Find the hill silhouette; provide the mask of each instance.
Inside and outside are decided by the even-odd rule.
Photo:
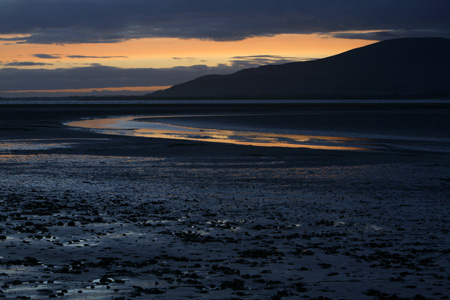
[[[176,85],[168,89],[152,93],[151,98],[174,98],[197,99],[210,98],[215,99],[238,98],[247,99],[260,98],[264,99],[311,98],[403,98],[449,97],[450,93],[450,39],[440,38],[407,38],[383,41],[326,58],[312,61],[290,63],[279,65],[271,65],[247,69],[228,75],[207,75],[188,82]]]

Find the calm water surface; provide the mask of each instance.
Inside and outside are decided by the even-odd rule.
[[[180,140],[186,140],[266,147],[302,148],[333,150],[365,151],[369,150],[400,151],[418,151],[450,153],[450,139],[446,136],[431,136],[423,133],[415,134],[416,130],[412,130],[413,135],[392,135],[389,128],[380,134],[369,132],[374,126],[364,128],[357,133],[343,132],[332,126],[327,130],[311,131],[296,125],[287,130],[278,128],[279,123],[286,123],[291,118],[300,119],[303,115],[281,114],[253,114],[249,115],[241,114],[219,114],[213,115],[132,116],[92,119],[72,122],[65,124],[69,126],[90,129],[100,133],[109,134]],[[237,119],[256,120],[255,117],[261,120],[268,120],[263,127],[260,123],[253,123],[253,127],[246,124],[235,123]],[[223,122],[229,119],[230,128],[225,128]],[[362,124],[354,124],[360,128]]]
[[[290,134],[271,132],[228,130],[209,128],[197,128],[167,124],[150,121],[153,119],[161,118],[161,116],[131,116],[127,117],[95,119],[71,122],[65,125],[75,127],[88,128],[108,134],[113,134],[144,137],[209,142],[266,147],[302,148],[336,150],[368,150],[363,145],[368,139],[345,137],[314,135]],[[173,118],[178,117],[183,118],[196,116],[169,116]],[[208,116],[213,119],[215,116]]]

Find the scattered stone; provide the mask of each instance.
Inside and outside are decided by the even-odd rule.
[[[245,288],[245,283],[243,280],[235,279],[231,280],[233,281],[226,281],[222,282],[221,286],[219,287],[223,290],[227,289],[238,290],[244,290]]]

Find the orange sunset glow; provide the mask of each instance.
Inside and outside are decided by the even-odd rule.
[[[373,41],[352,39],[341,39],[324,35],[283,34],[269,37],[258,37],[250,38],[240,41],[215,41],[195,39],[163,38],[155,38],[135,39],[118,43],[80,44],[66,44],[62,45],[54,44],[35,44],[5,43],[1,45],[3,61],[11,61],[32,60],[33,62],[52,63],[52,65],[40,66],[36,67],[49,69],[60,68],[66,68],[96,63],[111,66],[125,68],[164,68],[178,66],[188,66],[198,64],[213,66],[219,64],[226,64],[235,56],[270,55],[283,56],[298,60],[321,58],[373,43]],[[52,55],[59,58],[51,59],[41,59],[33,56],[38,53]],[[87,58],[70,58],[71,55],[82,56]]]
[[[280,59],[287,61],[301,61],[321,58],[337,54],[354,48],[363,46],[373,43],[373,41],[353,39],[340,39],[328,35],[310,34],[281,34],[273,36],[254,37],[236,41],[216,41],[201,39],[160,38],[149,38],[135,39],[114,43],[44,44],[35,44],[3,42],[0,45],[2,52],[2,62],[5,67],[14,67],[20,69],[50,70],[80,68],[84,68],[92,66],[104,66],[125,69],[138,69],[142,68],[161,69],[201,65],[213,68],[219,66],[231,66],[238,61],[245,63],[247,57],[258,56],[276,57],[273,63]],[[179,82],[175,81],[169,84],[148,83],[148,85],[137,84],[137,87],[126,84],[122,87],[105,84],[100,84],[92,88],[53,88],[11,89],[2,91],[13,95],[25,92],[54,93],[86,93],[96,91],[120,91],[149,92],[167,88]],[[185,79],[193,79],[198,75],[193,75]],[[228,73],[239,70],[233,67]],[[213,69],[209,72],[215,73]]]

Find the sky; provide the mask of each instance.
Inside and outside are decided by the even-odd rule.
[[[407,37],[450,37],[450,0],[444,0],[202,0],[0,0],[0,97],[129,94],[144,94],[190,80],[208,74],[230,74],[241,69],[263,65],[318,59],[387,39]]]

